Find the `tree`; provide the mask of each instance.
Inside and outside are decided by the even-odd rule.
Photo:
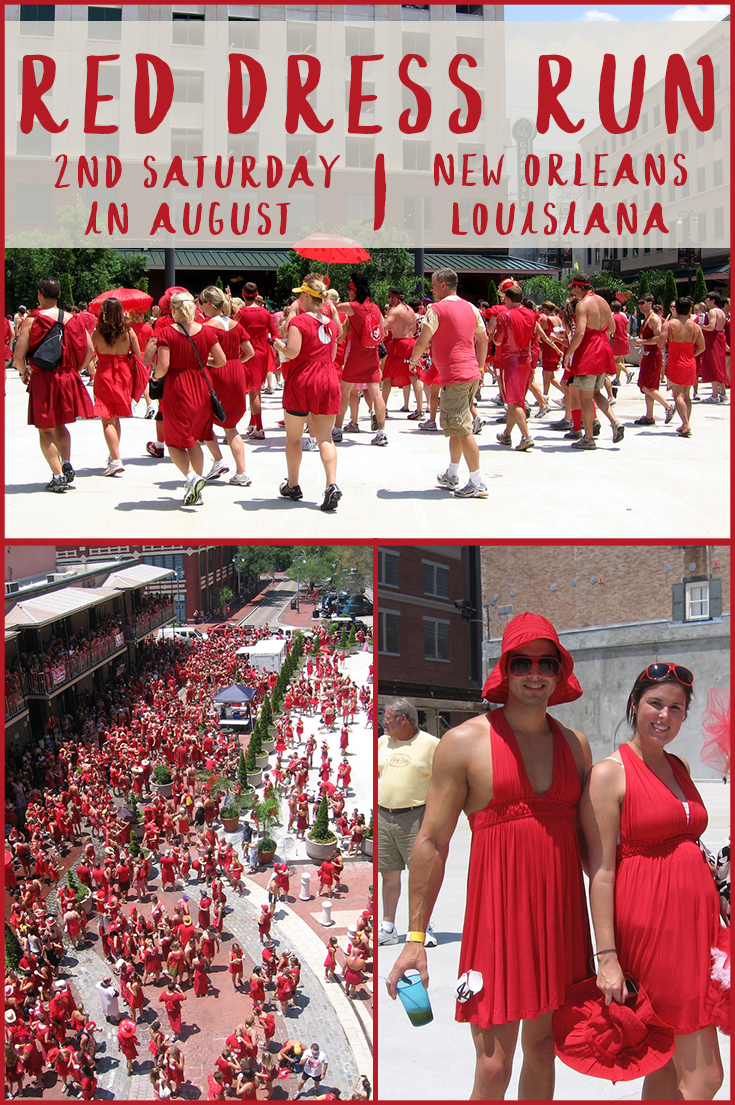
[[[665,282],[662,301],[665,315],[668,315],[671,303],[677,299],[678,295],[677,287],[673,272],[667,269],[665,276]]]
[[[261,728],[267,733],[273,719],[271,704],[270,699],[266,691],[263,703],[261,710],[260,717]]]
[[[487,300],[490,307],[494,306],[498,304],[498,294],[497,287],[494,281],[492,280],[488,283]]]
[[[357,643],[355,627],[354,622],[351,626],[349,635],[347,643],[347,647],[350,648],[356,647]]]
[[[563,306],[568,296],[568,287],[564,282],[558,281],[542,275],[537,275],[521,283],[524,297],[531,298],[534,302],[539,304],[546,300],[553,302],[559,307]]]
[[[234,597],[233,591],[227,586],[223,586],[218,593],[218,600],[221,607],[224,608],[229,601]]]
[[[221,275],[218,274],[217,278],[215,282],[215,286],[221,290],[223,290],[223,284]]]
[[[329,822],[328,801],[326,793],[324,793],[321,800],[318,808],[314,826],[309,834],[309,838],[315,842],[320,843],[331,843],[336,841],[336,836],[329,827]]]
[[[131,832],[129,847],[129,851],[131,856],[135,859],[140,853],[140,846],[138,840],[137,833]]]
[[[255,733],[253,733],[248,744],[247,754],[245,759],[246,771],[247,774],[253,774],[257,772],[258,768],[256,760],[256,750],[253,738]]]
[[[19,963],[23,953],[19,942],[14,932],[7,922],[5,924],[5,939],[4,943],[5,949],[5,965],[7,970],[14,971],[18,968]]]
[[[243,791],[247,790],[247,771],[244,751],[241,748],[238,761],[237,774],[238,781]]]
[[[74,304],[72,281],[69,273],[63,273],[60,279],[60,298],[59,302],[62,307],[70,306]]]
[[[339,647],[344,650],[347,646],[347,633],[346,628],[343,623],[341,629],[339,643]]]
[[[6,312],[14,311],[21,302],[30,307],[36,305],[38,284],[42,277],[68,275],[74,292],[72,302],[80,300],[90,301],[102,292],[118,286],[133,287],[145,275],[148,258],[144,253],[123,257],[113,248],[48,248],[40,246],[34,248],[8,249],[5,254]]]
[[[693,300],[695,304],[704,301],[708,291],[705,277],[702,268],[698,266],[696,271],[693,295]]]

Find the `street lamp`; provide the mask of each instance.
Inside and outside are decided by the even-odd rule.
[[[301,565],[307,562],[306,558],[302,556],[298,556],[293,559],[297,562],[297,585],[296,608],[296,612],[300,613],[300,573]]]
[[[692,296],[692,260],[695,250],[691,244],[693,242],[692,227],[693,223],[698,224],[698,213],[692,209],[687,210],[680,210],[677,225],[683,230],[686,220],[687,232],[687,239],[688,244],[685,250],[688,282],[687,291],[688,295]]]
[[[239,562],[237,558],[233,558],[232,564],[234,565],[237,575],[238,600],[240,597],[241,592],[241,588],[240,571]]]

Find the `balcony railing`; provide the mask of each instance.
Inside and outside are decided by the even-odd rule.
[[[125,619],[125,638],[136,640],[172,619],[174,614],[173,604],[169,604],[157,610],[150,612],[143,612],[133,619]]]
[[[25,699],[21,690],[16,690],[5,693],[5,720],[7,721],[21,712],[26,708]]]
[[[40,672],[32,672],[27,675],[28,693],[32,694],[51,695],[66,684],[92,668],[124,646],[123,633],[118,631],[105,637],[99,638],[91,642],[88,648],[59,658],[53,665]]]

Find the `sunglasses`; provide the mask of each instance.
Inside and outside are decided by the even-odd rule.
[[[676,680],[683,685],[689,687],[693,686],[694,678],[692,672],[687,668],[683,666],[660,662],[649,665],[640,676],[638,681],[645,677],[653,681],[660,681],[665,679],[672,673]]]
[[[514,676],[524,676],[530,673],[535,664],[541,676],[551,677],[557,675],[560,667],[560,661],[554,657],[530,657],[522,655],[518,655],[511,658],[508,662],[508,671]]]

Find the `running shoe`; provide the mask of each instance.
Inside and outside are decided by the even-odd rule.
[[[665,416],[665,424],[668,425],[673,418],[676,412],[676,407],[672,405],[667,408]]]
[[[244,487],[250,486],[252,482],[246,473],[232,475],[228,482],[231,485],[236,485]]]
[[[192,497],[190,505],[195,506],[203,504],[202,491],[206,485],[206,480],[202,477],[197,477],[194,483],[192,491]]]
[[[428,420],[419,424],[419,430],[426,431],[437,431],[437,426],[436,421],[432,420]]]
[[[498,395],[490,399],[490,404],[496,406],[500,407],[505,406],[503,399]]]
[[[437,939],[434,932],[433,921],[428,923],[423,947],[430,948],[437,946]]]
[[[716,404],[720,402],[719,397],[714,395],[712,395],[700,401],[704,404]]]
[[[362,432],[358,424],[351,421],[343,426],[343,432],[356,433]]]
[[[473,484],[470,480],[463,488],[459,488],[454,491],[455,497],[467,497],[488,498],[488,489],[483,480],[478,484]]]
[[[417,410],[407,415],[407,420],[417,421],[422,419],[425,413],[421,410]]]
[[[265,440],[265,431],[261,428],[253,429],[252,433],[249,433],[248,436],[250,440]]]
[[[104,476],[112,477],[120,475],[124,472],[124,467],[121,461],[110,458],[108,461],[107,465],[103,472]]]
[[[316,438],[311,436],[302,439],[302,451],[318,451],[319,446]]]
[[[536,414],[536,417],[542,418],[549,414],[551,410],[551,406],[548,402],[546,405],[539,409]]]
[[[272,395],[273,393],[273,388],[271,387],[266,387],[262,389],[262,394],[267,395]]]
[[[441,486],[453,491],[459,487],[459,481],[458,476],[449,474],[447,470],[445,472],[437,475],[437,483]]]
[[[62,474],[67,484],[71,484],[75,478],[75,472],[69,460],[62,463]]]
[[[326,488],[323,502],[320,508],[323,511],[335,511],[343,494],[336,484],[331,484]]]
[[[343,432],[342,428],[334,427],[331,432],[332,439],[334,443],[341,443],[343,439]]]
[[[581,430],[572,429],[564,434],[565,439],[578,440],[583,437],[583,431]]]
[[[159,459],[164,458],[164,449],[155,442],[151,441],[146,444],[146,450],[150,456]]]
[[[595,418],[593,421],[593,437],[599,436],[601,429],[601,425],[598,419]]]
[[[379,929],[378,938],[379,945],[393,945],[399,943],[399,936],[397,930],[394,928],[391,930],[386,929],[381,925]]]
[[[510,446],[512,443],[511,434],[503,432],[496,434],[496,440],[502,445],[506,446]]]
[[[472,434],[476,436],[477,435],[481,434],[483,423],[482,419],[478,415],[473,419],[472,430]]]
[[[371,441],[371,445],[382,446],[384,447],[389,445],[389,440],[386,434],[383,430],[379,430]]]
[[[53,475],[51,480],[45,486],[45,490],[57,493],[63,493],[67,491],[67,482],[63,475]]]
[[[303,499],[303,493],[299,485],[292,487],[289,484],[287,479],[281,483],[279,490],[281,496],[296,501]]]
[[[562,431],[563,430],[568,430],[573,429],[573,420],[564,418],[555,422],[547,424],[549,429]]]
[[[373,432],[376,432],[378,429],[377,417],[374,411],[371,411],[371,428]]]
[[[144,418],[149,420],[155,418],[156,413],[156,409],[153,404],[149,404],[146,409]]]
[[[655,425],[655,419],[644,416],[638,419],[634,420],[634,425],[645,426]],[[671,408],[671,414],[673,417],[674,409],[675,408]],[[666,421],[670,421],[668,414]]]
[[[626,370],[626,373],[627,383],[630,384],[634,376],[634,372]]]
[[[582,450],[596,450],[597,447],[594,438],[588,440],[583,437],[579,440],[572,442],[571,448]]]
[[[516,445],[516,451],[527,451],[533,448],[535,444],[533,438],[530,436],[525,436],[521,441],[517,447]]]
[[[214,480],[229,472],[229,466],[221,459],[218,461],[214,461],[213,465],[208,474],[204,477],[206,481]]]
[[[614,424],[613,443],[615,444],[619,443],[623,440],[624,436],[625,429],[623,425],[617,422]]]

